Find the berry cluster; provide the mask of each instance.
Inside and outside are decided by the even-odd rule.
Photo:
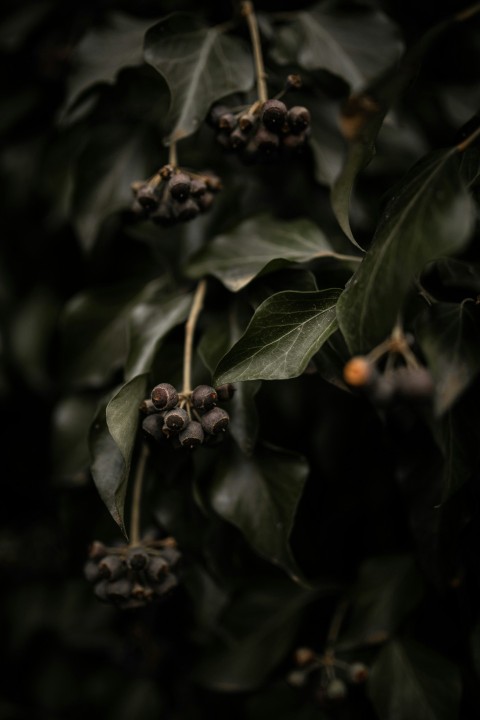
[[[209,113],[208,122],[217,131],[216,140],[227,150],[237,153],[245,163],[260,163],[275,160],[281,156],[302,150],[310,134],[310,111],[305,107],[297,105],[289,108],[279,99],[272,98],[263,102],[258,102],[237,112],[223,105],[215,105]]]
[[[131,186],[135,198],[132,208],[133,212],[143,218],[148,218],[157,223],[167,227],[179,222],[189,221],[209,210],[213,203],[215,195],[221,188],[221,181],[217,176],[209,172],[197,174],[168,164],[162,167],[150,180],[134,182]]]
[[[292,687],[303,687],[310,683],[313,677],[313,688],[316,700],[321,704],[342,700],[346,697],[348,690],[348,685],[358,685],[363,683],[367,680],[369,672],[367,666],[359,661],[350,663],[337,659],[332,651],[319,655],[309,647],[299,647],[294,654],[294,662],[297,668],[288,674],[287,680]]]
[[[410,365],[398,365],[381,370],[378,365],[366,356],[354,356],[344,365],[343,376],[348,385],[358,388],[363,390],[375,405],[386,407],[391,405],[394,401],[404,399],[413,402],[427,402],[432,399],[434,388],[433,380],[428,369],[420,364]]]
[[[94,541],[89,548],[88,559],[84,567],[84,574],[87,580],[94,585],[94,592],[98,599],[111,603],[123,609],[140,607],[164,596],[178,584],[177,578],[170,570],[179,562],[180,554],[172,537],[163,540],[145,541],[133,546],[123,545],[116,547],[108,547],[99,541]]]
[[[206,384],[199,385],[190,392],[184,393],[179,393],[174,386],[168,383],[160,383],[152,389],[150,399],[143,402],[140,410],[146,415],[142,423],[142,429],[146,436],[152,438],[156,441],[162,441],[165,437],[171,440],[175,447],[183,447],[193,449],[202,444],[212,444],[218,442],[222,439],[230,420],[229,415],[223,408],[219,407],[217,403],[230,400],[233,396],[235,389],[231,384],[222,385],[215,388]]]

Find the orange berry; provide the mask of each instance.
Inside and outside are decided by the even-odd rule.
[[[367,384],[371,381],[373,374],[373,366],[364,356],[354,356],[345,365],[343,371],[343,377],[347,383],[353,386],[363,386]]]

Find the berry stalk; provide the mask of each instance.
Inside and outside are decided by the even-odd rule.
[[[268,94],[266,82],[266,76],[257,21],[252,2],[246,1],[241,4],[241,11],[247,22],[248,26],[253,50],[257,85],[257,89],[258,99],[261,104],[265,103],[268,98]]]
[[[182,395],[187,397],[192,393],[191,384],[191,374],[193,342],[194,334],[198,317],[202,309],[206,290],[206,280],[202,279],[199,283],[196,289],[193,301],[185,327],[185,341],[184,350],[183,373],[183,380]]]

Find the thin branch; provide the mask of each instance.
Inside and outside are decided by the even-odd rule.
[[[183,384],[182,393],[185,397],[191,393],[191,372],[192,358],[193,340],[195,329],[199,314],[202,308],[206,290],[206,280],[202,279],[198,284],[188,318],[185,327],[184,363],[183,364]]]
[[[146,443],[143,443],[138,460],[136,470],[132,498],[130,529],[130,545],[134,546],[139,543],[141,536],[140,528],[141,506],[143,483],[147,458],[149,453],[149,449]]]
[[[266,82],[266,75],[264,65],[260,38],[257,21],[252,2],[248,0],[242,3],[241,9],[242,14],[246,19],[248,26],[253,49],[256,75],[258,100],[263,104],[268,98],[268,92]]]
[[[174,141],[170,143],[169,150],[169,157],[168,164],[175,168],[178,166],[177,147],[176,142]]]

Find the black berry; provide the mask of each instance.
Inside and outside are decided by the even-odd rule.
[[[161,442],[164,436],[162,432],[163,426],[163,413],[158,412],[155,414],[151,414],[144,418],[141,425],[143,434],[147,437],[152,438],[157,442]]]
[[[264,103],[261,114],[261,119],[265,127],[269,130],[275,133],[279,133],[285,121],[287,114],[287,109],[285,105],[282,101],[274,99],[269,99]]]
[[[203,415],[201,421],[203,429],[208,433],[212,435],[215,435],[223,431],[227,428],[230,419],[228,413],[223,409],[218,407],[214,407]]]
[[[177,407],[165,413],[164,418],[164,424],[169,430],[173,432],[177,432],[183,429],[187,425],[189,418],[187,412],[183,408]]]
[[[197,421],[190,421],[184,429],[180,433],[178,437],[182,446],[192,449],[203,443],[204,437],[204,432],[201,424]]]
[[[227,401],[233,398],[236,389],[232,383],[228,383],[216,387],[215,389],[217,393],[218,400],[221,402]]]
[[[149,561],[149,557],[147,552],[141,547],[133,547],[128,550],[127,557],[127,564],[130,569],[137,571],[144,569],[147,565]]]
[[[158,410],[168,410],[174,408],[178,403],[178,394],[175,388],[170,383],[160,383],[154,387],[151,393],[151,398],[153,403]]]
[[[300,106],[293,106],[288,110],[287,119],[288,124],[294,134],[299,134],[309,127],[311,119],[310,112],[306,107]]]
[[[116,555],[107,555],[98,563],[99,570],[102,577],[109,580],[114,580],[120,577],[125,573],[126,565],[123,559]]]
[[[218,398],[217,393],[214,387],[206,385],[199,385],[192,391],[191,401],[194,408],[201,411],[207,410],[215,406]]]
[[[185,201],[189,197],[191,181],[189,176],[185,173],[178,173],[173,175],[168,184],[168,189],[172,198],[181,202]]]

